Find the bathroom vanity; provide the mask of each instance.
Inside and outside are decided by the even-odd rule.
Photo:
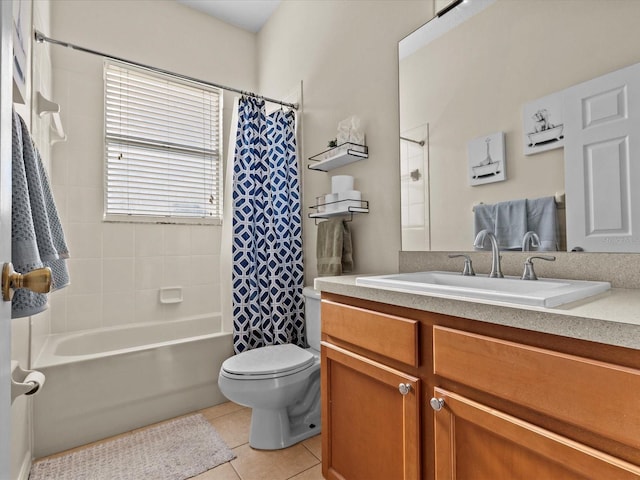
[[[317,278],[315,287],[322,290],[322,397],[323,475],[328,479],[375,479],[528,478],[535,472],[535,478],[575,479],[580,478],[640,478],[640,321],[640,296],[637,289],[615,289],[584,302],[577,302],[554,309],[514,306],[499,302],[456,300],[356,286],[355,277]]]

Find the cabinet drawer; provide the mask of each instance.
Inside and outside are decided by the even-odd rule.
[[[418,366],[418,321],[349,306],[342,305],[323,299],[321,309],[321,318],[322,332],[332,337],[412,366]]]
[[[607,363],[442,327],[434,327],[434,374],[441,376],[524,406],[552,417],[575,425],[636,448],[640,448],[640,418],[638,414],[640,385],[640,371]]]

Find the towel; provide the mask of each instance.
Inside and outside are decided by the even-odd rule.
[[[487,230],[491,232],[495,231],[495,205],[479,204],[474,206],[473,210],[474,214],[474,226],[475,232],[474,239],[481,230]]]
[[[515,200],[500,202],[495,205],[495,234],[500,250],[521,250],[523,238],[527,231],[527,205],[526,200]]]
[[[317,267],[319,276],[336,276],[353,271],[352,245],[351,234],[348,225],[341,219],[330,219],[319,224],[317,232]]]
[[[554,251],[559,250],[559,234],[555,198],[550,196],[534,199],[528,199],[526,204],[528,229],[537,233],[540,239],[540,246],[537,251]]]
[[[49,267],[52,271],[52,291],[69,285],[69,277],[65,260],[69,256],[64,235],[46,173],[39,153],[34,145],[24,120],[14,112],[13,116],[12,169],[12,261],[15,271],[23,274],[38,268]],[[17,289],[12,300],[12,319],[37,314],[47,308],[47,294],[38,294],[25,289]]]

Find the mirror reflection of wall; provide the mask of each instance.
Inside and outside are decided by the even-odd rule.
[[[425,154],[429,160],[429,180],[426,185],[425,197],[430,199],[428,222],[424,229],[427,239],[421,242],[414,237],[406,242],[403,235],[403,250],[418,249],[417,245],[428,245],[424,250],[473,250],[473,206],[481,202],[490,204],[510,200],[551,196],[564,191],[564,153],[562,148],[525,156],[523,152],[523,105],[574,85],[640,61],[640,53],[636,46],[640,40],[640,31],[636,24],[640,14],[640,2],[633,0],[557,0],[545,2],[534,0],[498,0],[481,12],[400,61],[400,136],[419,126],[429,124],[429,144]],[[467,180],[467,149],[468,141],[495,132],[505,132],[507,181],[475,186],[471,186]]]
[[[429,199],[427,133],[427,126],[420,126],[400,134],[400,173],[402,241],[404,250],[421,251],[430,250],[429,215]]]

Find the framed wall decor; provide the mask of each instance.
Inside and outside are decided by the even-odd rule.
[[[526,104],[523,109],[524,154],[529,155],[544,151],[564,147],[563,92],[557,92]]]
[[[504,132],[499,132],[479,137],[468,142],[468,169],[469,183],[473,186],[502,181],[506,180],[506,166],[504,136]]]

